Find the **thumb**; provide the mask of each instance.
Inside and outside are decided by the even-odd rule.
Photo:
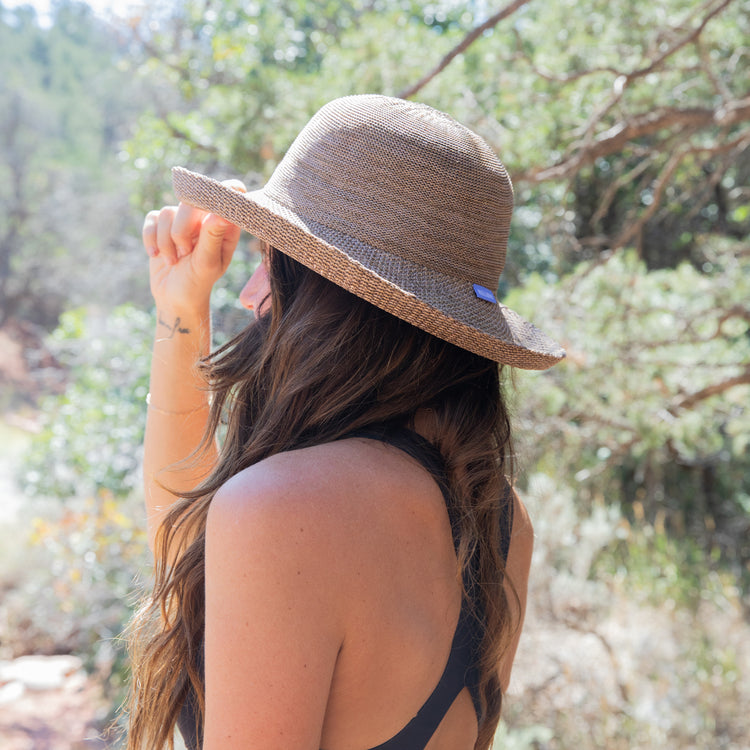
[[[240,237],[241,229],[225,219],[215,214],[208,214],[203,221],[194,254],[197,262],[222,273],[228,265]]]
[[[223,274],[229,264],[240,237],[241,229],[224,218],[214,214],[208,214],[204,217],[195,251],[195,259],[198,264],[207,266],[214,274]],[[237,179],[223,180],[225,186],[242,193],[246,192],[246,188],[243,182]]]

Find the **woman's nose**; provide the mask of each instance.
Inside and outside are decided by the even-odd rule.
[[[268,273],[264,263],[260,263],[239,294],[239,298],[242,305],[249,310],[253,310],[257,314],[264,312],[270,301],[270,285],[268,277]]]

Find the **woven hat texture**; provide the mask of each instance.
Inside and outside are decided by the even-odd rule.
[[[179,167],[173,169],[174,189],[180,200],[226,218],[354,294],[432,334],[482,356],[523,369],[547,369],[565,356],[564,350],[543,333],[493,297],[504,266],[514,194],[507,172],[486,142],[445,114],[423,104],[377,95],[362,95],[339,98],[324,106],[303,129],[263,189],[242,194],[210,178]]]

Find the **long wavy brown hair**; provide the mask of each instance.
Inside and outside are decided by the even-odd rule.
[[[197,489],[175,501],[157,534],[154,590],[136,615],[130,629],[132,671],[127,749],[156,750],[173,745],[173,733],[182,704],[190,696],[201,724],[204,711],[204,687],[198,663],[204,636],[204,547],[207,512],[215,491],[234,474],[276,453],[337,440],[351,431],[376,425],[413,426],[416,411],[429,414],[431,435],[445,462],[445,477],[459,532],[459,563],[471,579],[472,603],[485,622],[480,673],[482,712],[476,749],[489,748],[500,716],[501,700],[498,665],[520,623],[513,622],[503,584],[504,564],[498,539],[511,531],[500,527],[504,503],[512,502],[504,474],[510,470],[510,423],[501,393],[500,369],[496,363],[438,339],[352,295],[278,251],[267,247],[271,291],[270,310],[200,364],[213,397],[204,446],[224,432],[218,459],[210,476]]]

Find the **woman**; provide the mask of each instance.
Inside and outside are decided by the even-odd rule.
[[[502,164],[479,137],[428,106],[380,96],[354,96],[328,103],[303,130],[264,189],[251,193],[178,168],[173,175],[180,205],[149,214],[143,230],[158,313],[144,460],[149,531],[157,562],[154,596],[135,621],[129,747],[163,748],[177,723],[189,747],[222,748],[465,750],[490,747],[522,623],[532,542],[531,523],[504,475],[510,470],[510,430],[497,363],[544,370],[565,355],[558,345],[493,298],[504,262],[513,191]],[[229,264],[242,227],[262,240],[264,259],[239,296],[257,319],[228,345],[209,355],[209,300],[211,288]],[[220,448],[215,435],[226,422]]]

